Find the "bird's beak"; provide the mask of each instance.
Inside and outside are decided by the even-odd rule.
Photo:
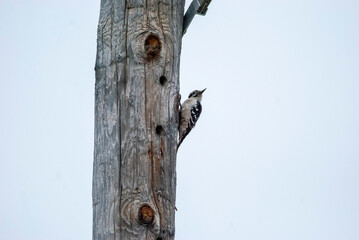
[[[206,88],[202,90],[201,93],[202,95],[203,93],[206,89]]]

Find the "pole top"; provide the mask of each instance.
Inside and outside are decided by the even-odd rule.
[[[208,7],[212,0],[193,0],[191,3],[184,16],[183,25],[183,35],[185,34],[189,26],[193,19],[196,14],[204,16],[206,15],[208,8]]]

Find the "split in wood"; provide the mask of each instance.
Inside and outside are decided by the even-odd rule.
[[[152,34],[148,36],[145,41],[145,46],[146,60],[148,61],[152,61],[158,58],[159,54],[161,50],[161,43],[158,36]]]
[[[154,211],[149,205],[145,204],[139,208],[138,216],[139,222],[145,225],[149,225],[153,223],[154,221],[155,215]]]

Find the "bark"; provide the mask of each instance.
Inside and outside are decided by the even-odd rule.
[[[96,64],[95,103],[95,141],[93,177],[93,240],[126,239],[174,239],[175,229],[176,167],[176,147],[178,131],[179,77],[179,66],[181,46],[184,0],[102,0],[99,20]]]

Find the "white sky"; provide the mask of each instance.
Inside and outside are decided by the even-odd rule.
[[[203,101],[203,113],[196,127],[179,149],[177,168],[178,182],[177,191],[176,240],[210,240],[214,239],[269,240],[359,240],[359,30],[359,0],[213,0],[206,17],[197,16],[184,36],[181,63],[181,90],[184,99],[191,90],[207,88]],[[66,240],[91,239],[92,216],[91,195],[93,151],[94,93],[94,69],[99,0],[42,0],[0,0],[0,153],[0,239],[9,240]]]

